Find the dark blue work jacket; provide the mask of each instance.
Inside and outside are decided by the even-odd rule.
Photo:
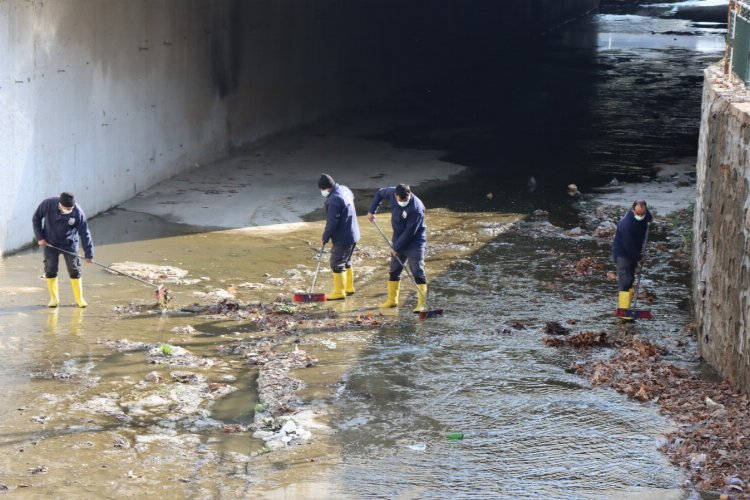
[[[350,189],[340,184],[336,184],[325,201],[326,221],[326,226],[322,238],[324,242],[332,240],[333,244],[343,246],[351,245],[359,241],[360,237],[360,233],[354,205],[354,196]]]
[[[630,259],[634,261],[639,261],[642,257],[642,251],[648,225],[653,219],[652,214],[647,210],[645,218],[641,221],[636,220],[633,212],[631,208],[618,224],[613,243],[612,250],[613,257],[622,257]]]
[[[412,193],[408,205],[404,207],[399,206],[395,194],[395,187],[380,188],[372,200],[369,212],[375,214],[383,200],[388,199],[391,206],[391,221],[393,232],[392,245],[395,251],[399,253],[413,246],[424,246],[426,241],[425,208],[421,200]]]
[[[77,203],[70,214],[64,215],[58,210],[59,197],[47,198],[40,203],[33,216],[32,221],[34,233],[37,240],[44,240],[57,247],[70,252],[77,253],[79,241],[79,236],[82,243],[85,258],[92,259],[94,250],[92,238],[87,223],[87,219],[84,212]]]

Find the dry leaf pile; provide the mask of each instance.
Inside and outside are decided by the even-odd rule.
[[[721,493],[725,498],[750,499],[750,403],[747,396],[735,392],[726,382],[719,384],[698,378],[686,370],[661,360],[664,349],[636,337],[626,337],[617,341],[621,344],[617,356],[607,361],[592,361],[572,365],[577,372],[587,377],[593,385],[608,385],[632,398],[658,403],[662,412],[677,422],[677,429],[667,435],[663,450],[673,463],[688,470],[690,479],[700,489]]]
[[[568,338],[546,337],[543,340],[545,345],[553,347],[570,346],[581,349],[583,348],[598,347],[613,347],[613,341],[608,337],[606,332],[601,332],[585,331]]]

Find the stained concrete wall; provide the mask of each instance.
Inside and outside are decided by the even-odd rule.
[[[524,40],[596,7],[599,0],[139,0],[0,0],[0,181],[5,193],[0,219],[0,255],[31,242],[30,217],[40,200],[64,190],[74,191],[90,216],[120,203],[144,189],[176,173],[227,154],[230,149],[370,101],[399,89],[434,79],[504,51],[517,53]]]
[[[693,292],[702,356],[724,377],[745,393],[750,394],[750,137],[750,100],[743,85],[726,80],[717,66],[706,70],[705,77],[697,170],[697,196],[694,227],[694,249]]]

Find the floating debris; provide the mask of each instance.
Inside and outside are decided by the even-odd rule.
[[[614,344],[610,340],[606,332],[601,332],[585,331],[566,339],[551,337],[547,337],[543,339],[544,344],[551,347],[570,346],[577,348],[604,347],[610,347]]]
[[[154,345],[141,342],[135,342],[124,339],[117,340],[101,339],[96,343],[104,345],[120,352],[128,352],[141,351],[149,349]]]
[[[146,355],[148,362],[152,364],[164,364],[173,366],[194,367],[200,367],[207,368],[213,366],[215,360],[200,357],[192,354],[184,348],[177,346],[171,346],[167,344],[158,344],[160,345],[150,348]]]
[[[31,473],[33,475],[43,474],[47,474],[48,472],[48,467],[46,466],[39,466],[27,469],[27,471]]]
[[[175,327],[170,330],[172,332],[181,335],[195,335],[197,330],[192,326],[191,325],[188,325],[180,327]]]
[[[545,322],[544,332],[547,334],[554,335],[567,335],[571,332],[569,329],[564,327],[557,322]]]
[[[110,266],[113,270],[148,281],[165,284],[194,284],[200,281],[199,279],[183,279],[188,275],[188,271],[186,270],[171,266],[164,266],[127,261],[120,263],[115,263]],[[113,275],[118,273],[107,270]]]

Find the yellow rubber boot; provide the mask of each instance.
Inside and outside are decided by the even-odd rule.
[[[400,281],[388,281],[388,297],[386,301],[378,306],[380,308],[391,308],[398,307],[399,294],[400,288]]]
[[[84,308],[88,306],[87,302],[83,299],[82,288],[82,282],[81,278],[75,279],[71,279],[71,285],[77,307]]]
[[[417,296],[418,301],[417,306],[413,310],[414,313],[426,312],[428,310],[426,305],[427,285],[425,284],[417,284],[418,291]]]
[[[346,277],[346,284],[345,289],[346,295],[352,295],[355,293],[354,282],[353,268],[351,267],[345,270]]]
[[[342,300],[346,298],[345,290],[345,273],[333,273],[333,277],[334,289],[331,293],[326,294],[327,300]]]
[[[619,291],[618,296],[618,309],[629,309],[631,304],[631,295],[629,291]],[[620,317],[624,321],[633,321],[633,318],[625,317]]]
[[[631,302],[631,296],[629,291],[619,291],[618,296],[618,308],[623,309],[629,309]]]
[[[58,278],[57,277],[53,278],[47,278],[47,284],[49,292],[50,298],[48,305],[48,307],[53,308],[58,307],[59,303],[59,289]]]

